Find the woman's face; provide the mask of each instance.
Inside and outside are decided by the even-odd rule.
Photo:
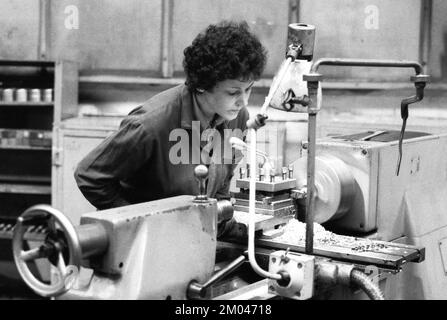
[[[217,83],[212,89],[206,90],[202,93],[198,95],[199,102],[204,111],[210,115],[215,113],[217,114],[226,120],[232,120],[236,118],[239,112],[243,107],[248,105],[248,101],[254,81],[252,80],[243,81],[230,79],[231,80],[225,80]]]

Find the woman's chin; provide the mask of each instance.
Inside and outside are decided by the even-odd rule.
[[[229,112],[227,113],[222,117],[227,121],[231,121],[237,118],[239,112]]]

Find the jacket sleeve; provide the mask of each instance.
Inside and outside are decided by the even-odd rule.
[[[153,136],[147,132],[147,131],[136,117],[128,116],[122,122],[119,130],[105,140],[85,157],[78,165],[74,175],[75,179],[80,190],[85,197],[92,205],[101,210],[115,207],[124,206],[129,204],[123,196],[120,181],[131,176],[150,158],[153,146]]]

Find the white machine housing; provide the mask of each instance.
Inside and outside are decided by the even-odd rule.
[[[396,167],[398,156],[398,141],[385,142],[373,141],[351,141],[334,137],[325,138],[317,142],[316,177],[318,172],[318,157],[324,155],[336,157],[344,162],[354,179],[355,193],[349,210],[340,217],[336,217],[324,227],[331,229],[343,230],[346,235],[362,235],[377,240],[401,242],[426,248],[426,260],[421,264],[404,266],[404,272],[393,278],[385,290],[385,295],[391,299],[444,299],[447,295],[447,162],[447,134],[440,135],[427,135],[403,140],[403,153],[399,176],[396,176]],[[317,193],[316,208],[320,200]],[[316,210],[316,215],[321,214]]]
[[[96,260],[92,259],[90,269],[81,268],[78,280],[70,291],[58,298],[65,299],[171,299],[175,300],[186,299],[188,284],[193,280],[204,284],[213,274],[215,263],[217,224],[217,201],[213,199],[200,203],[196,203],[193,196],[178,196],[160,200],[85,214],[81,217],[81,224],[99,223],[104,226],[108,234],[109,244],[107,251]]]
[[[316,172],[320,171],[318,158],[330,156],[343,160],[354,181],[354,195],[351,199],[350,208],[340,217],[333,219],[330,224],[348,232],[365,233],[377,231],[377,236],[380,240],[389,241],[405,235],[403,216],[403,201],[405,194],[409,189],[420,188],[420,192],[440,192],[447,179],[447,168],[445,158],[447,151],[447,135],[425,135],[420,137],[404,140],[403,145],[403,154],[399,176],[396,176],[396,167],[398,156],[398,140],[389,142],[349,140],[332,137],[322,139],[317,142],[317,153]],[[317,209],[319,199],[317,194]],[[325,194],[331,190],[324,190]]]

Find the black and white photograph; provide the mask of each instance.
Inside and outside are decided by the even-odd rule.
[[[320,300],[447,300],[447,18],[447,0],[0,0],[0,298],[1,302],[81,300],[156,300],[172,318],[271,317]]]

